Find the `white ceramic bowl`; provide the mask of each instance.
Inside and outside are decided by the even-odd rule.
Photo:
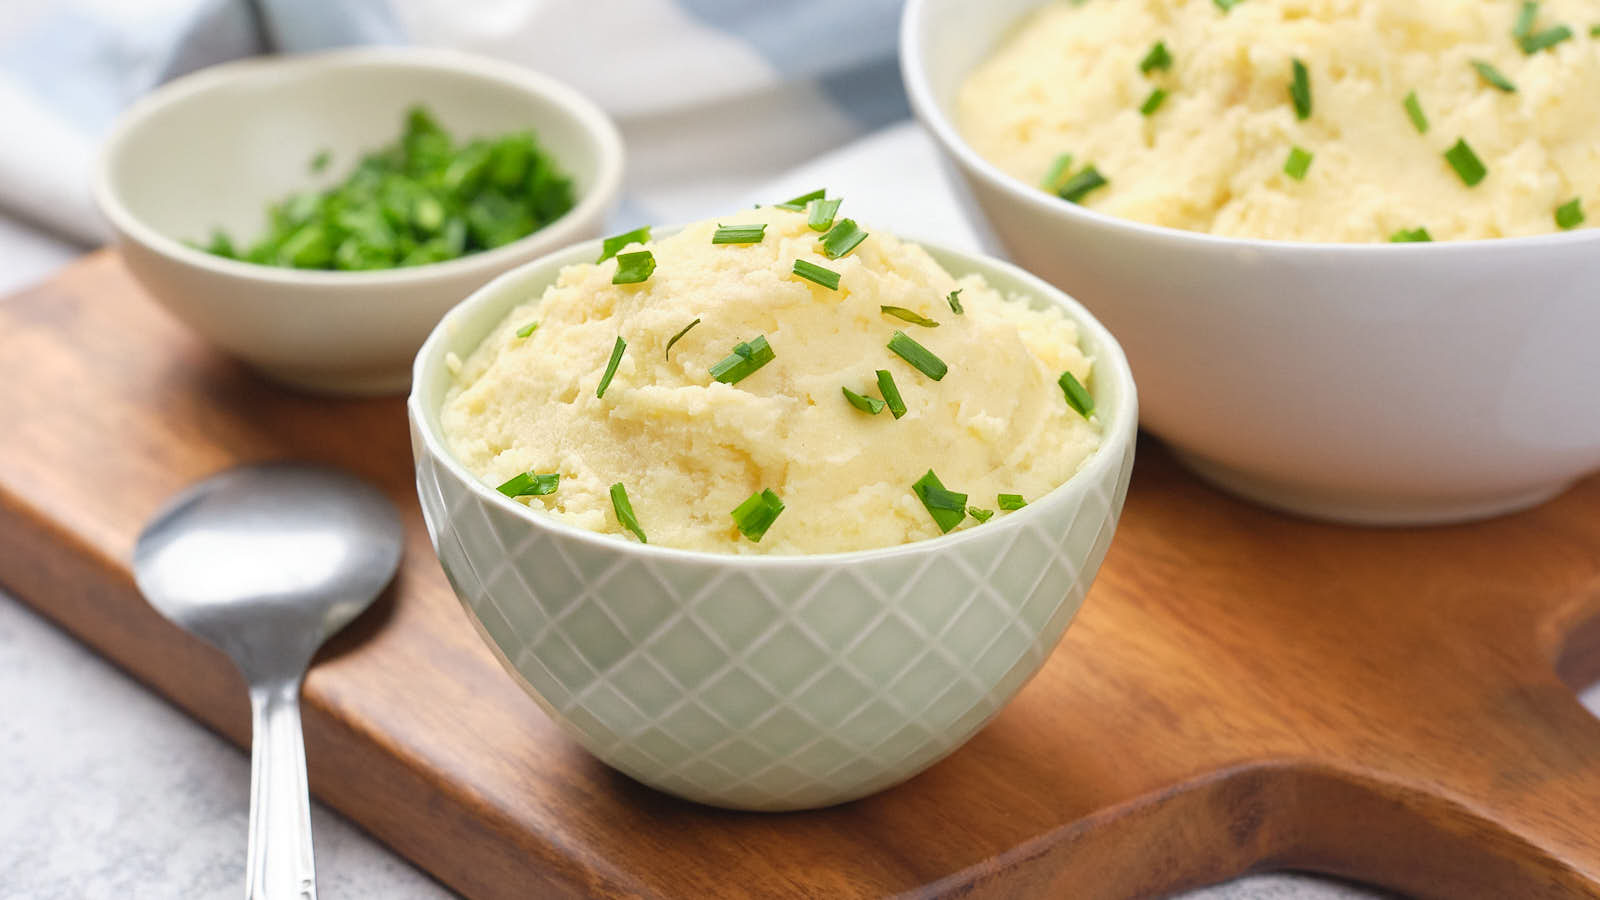
[[[1057,199],[1000,171],[968,146],[952,124],[953,99],[966,76],[1039,0],[909,0],[903,19],[901,60],[912,106],[1001,243],[1017,262],[1078,297],[1122,339],[1141,385],[1143,421],[1203,477],[1260,502],[1312,516],[1362,523],[1426,523],[1468,519],[1522,508],[1551,496],[1600,466],[1600,229],[1505,240],[1426,244],[1334,245],[1222,238],[1120,220]]]
[[[771,810],[824,806],[868,794],[912,776],[967,741],[1039,669],[1079,607],[1111,541],[1134,458],[1137,400],[1125,358],[1111,335],[1073,300],[1011,265],[928,246],[934,257],[956,275],[979,271],[998,289],[1062,307],[1080,326],[1083,344],[1096,363],[1090,387],[1105,425],[1103,446],[1070,481],[1021,510],[936,539],[880,550],[812,556],[736,556],[665,548],[574,528],[499,495],[451,458],[437,416],[450,383],[446,354],[466,356],[513,306],[542,292],[564,265],[594,260],[599,244],[591,242],[523,266],[485,286],[446,316],[418,354],[409,410],[421,506],[441,562],[464,606],[505,667],[563,728],[599,758],[644,783],[685,798],[726,807]]]
[[[604,113],[572,89],[521,67],[457,53],[414,49],[355,49],[293,57],[260,58],[217,66],[172,82],[132,105],[106,142],[95,178],[96,200],[113,227],[130,270],[149,293],[202,336],[272,377],[300,388],[339,393],[402,392],[417,349],[442,314],[468,293],[515,265],[600,233],[620,186],[624,158],[620,136]],[[574,180],[577,205],[561,218],[517,242],[449,262],[373,272],[304,271],[255,265],[217,257],[184,245],[184,239],[205,241],[218,225],[245,242],[264,230],[266,205],[288,194],[339,180],[360,157],[398,137],[406,109],[425,104],[457,138],[531,129]],[[332,165],[314,177],[307,162],[323,148],[332,151]]]

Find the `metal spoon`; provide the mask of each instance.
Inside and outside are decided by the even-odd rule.
[[[253,716],[251,807],[248,845],[247,896],[251,900],[314,900],[316,893],[306,768],[298,698],[305,673],[318,646],[362,612],[393,578],[401,554],[402,530],[393,505],[376,489],[355,477],[318,465],[277,463],[236,467],[197,484],[173,499],[146,527],[134,547],[133,568],[137,584],[149,602],[169,620],[213,644],[233,659],[248,683]]]

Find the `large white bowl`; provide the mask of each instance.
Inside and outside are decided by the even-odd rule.
[[[616,128],[596,105],[558,82],[518,66],[451,52],[414,49],[355,49],[292,57],[271,57],[224,64],[175,81],[137,102],[125,114],[104,146],[95,179],[96,200],[118,237],[127,266],[149,293],[202,336],[275,379],[306,389],[339,393],[403,392],[417,348],[442,314],[463,296],[515,265],[600,233],[620,187],[624,151]],[[567,214],[519,241],[456,260],[410,268],[365,272],[292,270],[227,260],[189,247],[184,239],[206,240],[217,225],[246,242],[264,229],[266,205],[291,193],[339,179],[362,155],[396,139],[409,106],[426,105],[457,138],[531,129],[573,180],[577,204]],[[307,161],[326,148],[334,161],[319,177],[308,172]]]
[[[903,19],[900,56],[912,106],[1001,243],[1017,262],[1079,298],[1121,338],[1140,381],[1144,422],[1202,476],[1259,502],[1313,516],[1362,523],[1426,523],[1468,519],[1523,508],[1551,496],[1600,465],[1600,229],[1505,240],[1426,244],[1335,245],[1222,238],[1120,220],[1061,200],[1002,172],[967,145],[952,123],[953,100],[967,75],[1039,0],[909,0]]]
[[[1110,542],[1124,499],[1134,455],[1138,401],[1126,361],[1110,334],[1071,299],[1011,265],[928,246],[933,256],[956,275],[979,271],[998,289],[1066,309],[1095,365],[1090,385],[1104,428],[1103,446],[1070,481],[1022,509],[936,539],[880,550],[812,556],[739,556],[677,550],[576,529],[499,495],[450,456],[437,417],[450,383],[446,355],[466,356],[513,306],[542,292],[564,265],[595,260],[599,244],[591,242],[526,265],[485,286],[446,316],[418,354],[409,410],[421,506],[441,562],[468,613],[507,669],[563,728],[599,758],[642,782],[692,800],[729,807],[770,810],[823,806],[865,795],[912,776],[967,741],[1039,669],[1079,607]]]

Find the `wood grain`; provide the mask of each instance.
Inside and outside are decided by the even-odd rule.
[[[831,810],[777,816],[723,812],[675,801],[611,772],[562,736],[482,647],[440,573],[416,509],[402,403],[397,399],[332,402],[282,392],[208,350],[137,291],[115,255],[103,252],[0,306],[0,418],[11,431],[0,444],[0,582],[232,741],[247,740],[247,708],[239,679],[222,657],[167,625],[136,596],[125,562],[140,524],[180,487],[236,462],[287,457],[331,461],[374,479],[401,505],[410,529],[402,576],[375,610],[329,645],[306,684],[306,733],[314,792],[468,897],[1152,896],[1269,867],[1313,869],[1433,897],[1600,897],[1600,727],[1562,680],[1600,676],[1600,478],[1592,478],[1542,508],[1486,524],[1424,530],[1354,530],[1289,519],[1224,497],[1179,471],[1157,444],[1144,442],[1119,536],[1083,612],[1043,671],[990,727],[944,763],[891,792]]]

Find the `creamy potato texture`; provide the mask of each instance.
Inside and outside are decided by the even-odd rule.
[[[712,245],[715,222],[700,223],[649,245],[658,265],[643,284],[613,285],[616,260],[567,267],[551,287],[511,312],[460,366],[440,418],[453,454],[492,487],[523,471],[561,473],[558,491],[525,500],[580,528],[622,534],[607,490],[622,482],[652,544],[723,552],[809,554],[892,546],[941,534],[911,487],[931,467],[949,490],[969,493],[969,504],[995,511],[997,492],[1020,493],[1033,502],[1071,477],[1098,446],[1099,427],[1070,409],[1056,380],[1066,370],[1091,387],[1091,362],[1079,348],[1076,326],[1057,309],[1037,310],[996,293],[978,275],[954,279],[921,248],[877,230],[841,260],[826,259],[803,214],[767,207],[722,217],[720,224],[768,223],[760,244]],[[735,385],[715,382],[708,371],[738,344],[764,334],[776,356]],[[776,492],[787,506],[758,544],[740,534],[730,512],[763,488]],[[862,413],[845,401],[841,387],[877,398],[876,369],[891,370],[908,410],[903,418]],[[936,383],[885,348],[899,328],[949,364],[948,375]],[[797,258],[840,272],[840,289],[828,290],[791,274]],[[602,399],[594,394],[618,335],[628,346]],[[922,328],[882,313],[882,305],[905,307],[940,323]],[[954,315],[945,297],[958,287],[964,315]],[[697,317],[701,321],[667,352],[667,341]],[[541,325],[524,339],[515,333],[534,320]],[[960,527],[992,527],[969,518]]]
[[[1110,184],[1083,196],[1083,205],[1118,217],[1212,234],[1289,240],[1349,242],[1382,241],[1401,229],[1426,228],[1435,240],[1531,235],[1556,231],[1555,209],[1578,197],[1590,227],[1600,220],[1600,39],[1590,33],[1600,22],[1600,1],[1548,0],[1539,5],[1532,33],[1567,25],[1573,37],[1529,54],[1511,33],[1523,4],[1513,0],[1243,0],[1224,13],[1212,0],[1087,0],[1053,3],[1032,15],[969,77],[958,96],[957,123],[974,150],[1012,175],[1037,186],[1061,152],[1096,166]],[[1463,138],[1489,170],[1482,182],[1469,188],[1442,155]],[[1310,118],[1299,120],[1287,92],[1296,57],[1307,66],[1313,102]],[[1173,57],[1170,69],[1141,72],[1140,62],[1159,40]],[[1303,181],[1283,171],[1293,145],[1314,154]],[[1509,79],[1516,91],[1496,90],[1475,69],[1475,60],[1488,63]],[[1429,123],[1420,134],[1402,104],[1413,90]],[[1153,115],[1141,115],[1140,107],[1156,87],[1169,94]]]

